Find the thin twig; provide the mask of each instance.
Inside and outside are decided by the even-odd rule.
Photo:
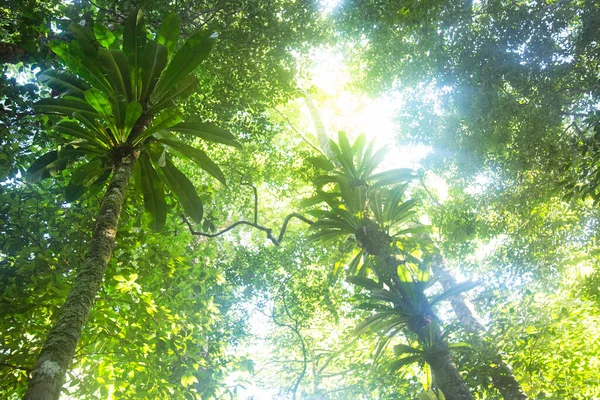
[[[24,371],[28,373],[32,371],[32,369],[31,368],[23,367],[8,363],[0,362],[0,367],[7,367],[15,370],[19,370]]]
[[[265,232],[267,237],[275,246],[279,246],[283,240],[288,224],[292,218],[296,218],[312,226],[314,222],[297,213],[291,213],[285,218],[278,236],[276,238],[272,233],[272,229],[258,224],[258,193],[256,187],[249,183],[241,183],[244,185],[249,186],[253,189],[254,199],[254,209],[253,222],[246,221],[244,220],[238,221],[216,233],[208,233],[197,231],[195,230],[190,222],[183,213],[181,215],[182,219],[189,229],[191,234],[210,238],[214,238],[222,235],[230,231],[239,226],[244,225],[252,227],[261,231]]]

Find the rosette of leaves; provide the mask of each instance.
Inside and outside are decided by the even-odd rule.
[[[53,42],[50,46],[65,66],[64,70],[48,70],[39,75],[40,80],[58,93],[57,97],[40,100],[33,106],[36,111],[64,116],[56,128],[65,140],[57,149],[43,155],[30,166],[26,175],[32,182],[55,175],[59,171],[72,167],[70,180],[66,194],[67,200],[72,201],[87,191],[108,185],[102,200],[86,255],[78,269],[69,293],[47,337],[31,375],[25,399],[58,399],[87,317],[102,283],[113,249],[121,212],[131,177],[135,176],[136,186],[143,194],[145,209],[152,217],[154,230],[159,230],[164,226],[167,212],[165,193],[168,188],[188,215],[198,224],[203,218],[203,204],[193,184],[175,165],[173,156],[191,161],[224,184],[224,174],[203,150],[185,143],[177,134],[199,138],[206,141],[240,147],[231,133],[212,124],[200,121],[183,121],[174,104],[195,89],[196,79],[194,71],[208,56],[218,36],[204,32],[193,33],[178,49],[179,21],[178,15],[170,15],[165,18],[157,34],[151,39],[146,30],[142,12],[135,12],[126,20],[122,30],[110,30],[97,23],[92,29],[75,24],[70,25],[71,42]]]
[[[366,301],[359,307],[370,311],[370,315],[354,330],[357,335],[367,332],[377,333],[379,338],[375,353],[376,360],[392,339],[401,336],[415,340],[421,349],[398,346],[408,355],[397,360],[390,368],[394,371],[413,362],[421,361],[429,364],[441,389],[449,398],[464,399],[472,398],[450,358],[449,347],[440,328],[433,307],[440,301],[473,287],[473,283],[467,282],[437,296],[428,297],[424,291],[434,282],[430,277],[430,266],[426,256],[435,250],[427,234],[431,227],[419,224],[412,200],[406,200],[406,192],[410,181],[416,178],[416,173],[408,169],[396,169],[379,173],[374,172],[383,159],[384,150],[373,152],[373,141],[367,147],[364,136],[360,136],[352,145],[342,131],[338,136],[338,143],[330,141],[329,145],[333,156],[331,160],[322,157],[311,159],[311,163],[326,173],[315,178],[316,195],[304,202],[304,206],[315,207],[308,212],[318,219],[311,226],[311,240],[323,242],[344,239],[344,246],[353,253],[347,269],[347,281],[366,290]]]
[[[158,231],[164,226],[167,212],[165,197],[166,188],[173,193],[184,210],[195,222],[201,222],[203,215],[203,204],[193,184],[173,163],[172,156],[192,162],[224,184],[225,176],[218,166],[204,151],[181,140],[175,133],[190,137],[197,137],[208,142],[240,147],[231,133],[210,123],[197,121],[182,121],[182,117],[174,106],[177,101],[187,96],[196,88],[197,80],[194,71],[208,56],[217,39],[216,33],[198,32],[189,37],[181,47],[177,46],[180,28],[179,18],[175,13],[166,17],[156,35],[150,39],[144,23],[143,14],[139,11],[129,16],[121,30],[112,31],[100,24],[95,24],[93,29],[75,24],[68,26],[72,37],[71,42],[55,41],[49,46],[66,68],[62,70],[50,69],[41,73],[38,79],[60,96],[40,100],[33,107],[38,112],[58,114],[65,117],[55,127],[65,141],[58,148],[38,158],[27,171],[27,177],[33,182],[52,176],[64,169],[72,166],[71,177],[65,195],[67,201],[74,201],[88,190],[98,190],[108,182],[116,165],[126,156],[132,155],[138,160],[134,169],[135,185],[143,194],[145,209],[152,217],[153,228]]]

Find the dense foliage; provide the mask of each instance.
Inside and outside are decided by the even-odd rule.
[[[70,398],[189,399],[233,398],[348,399],[588,399],[599,398],[600,299],[599,120],[600,5],[590,0],[419,2],[358,0],[339,2],[295,1],[26,1],[0,4],[0,332],[0,398],[22,399],[51,349],[69,335],[74,353],[64,358],[66,374],[62,394]],[[121,200],[113,254],[94,274],[98,289],[78,298],[78,287],[89,280],[89,257],[116,189]],[[356,129],[355,115],[370,103],[392,108],[393,132],[386,133],[382,113],[369,116],[373,142]],[[74,342],[68,317],[68,303],[93,305],[88,315],[79,315],[83,328]],[[414,170],[397,167],[417,149],[426,149]],[[397,145],[380,152],[379,133],[392,135]],[[131,165],[131,178],[122,179],[122,165]],[[318,78],[330,67],[329,82]]]

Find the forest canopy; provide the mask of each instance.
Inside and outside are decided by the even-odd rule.
[[[9,0],[0,6],[0,397],[8,399],[502,399],[600,399],[600,56],[600,4],[590,0],[498,1],[303,1]]]

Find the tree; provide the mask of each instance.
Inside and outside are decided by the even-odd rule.
[[[120,215],[131,176],[135,174],[137,183],[144,195],[145,208],[152,216],[154,229],[162,229],[166,216],[164,184],[175,194],[184,210],[198,223],[203,219],[203,205],[192,183],[173,163],[170,153],[191,160],[217,179],[224,181],[223,174],[213,161],[201,150],[188,145],[167,131],[173,131],[196,136],[204,140],[238,146],[230,132],[202,122],[182,122],[178,113],[169,108],[177,98],[194,88],[196,79],[192,72],[208,55],[216,40],[216,35],[199,32],[191,36],[182,47],[176,50],[179,33],[179,17],[173,14],[165,18],[155,40],[148,40],[142,12],[135,12],[124,22],[122,49],[114,33],[101,25],[94,25],[94,31],[74,24],[69,27],[75,39],[69,43],[52,43],[52,49],[70,70],[46,70],[39,78],[59,93],[60,97],[40,100],[35,106],[39,112],[58,113],[67,117],[57,125],[57,130],[72,140],[35,161],[27,172],[30,180],[35,181],[51,176],[70,165],[79,162],[73,171],[66,195],[68,200],[74,200],[89,187],[103,184],[112,175],[100,207],[89,248],[55,324],[48,336],[32,374],[26,398],[55,399],[59,396],[67,369],[72,358],[86,319],[102,281],[114,244]]]
[[[450,353],[449,346],[440,328],[440,321],[432,308],[435,304],[453,294],[469,288],[470,283],[441,294],[433,298],[427,298],[424,292],[429,283],[430,263],[417,257],[428,251],[427,244],[412,240],[413,236],[423,232],[428,229],[415,223],[414,201],[403,201],[408,182],[415,177],[410,170],[394,170],[373,174],[384,154],[381,150],[373,154],[373,142],[365,148],[365,138],[361,136],[351,146],[344,133],[339,133],[339,145],[330,141],[330,149],[335,156],[333,165],[326,158],[318,158],[313,161],[328,172],[315,180],[317,195],[308,200],[307,204],[325,203],[326,207],[310,212],[319,219],[311,227],[314,231],[312,240],[328,241],[340,238],[349,238],[351,245],[359,248],[357,253],[349,264],[349,281],[370,291],[368,302],[362,305],[373,313],[356,328],[357,334],[370,330],[382,335],[376,357],[391,339],[403,332],[407,332],[410,340],[414,337],[419,344],[420,350],[399,343],[396,347],[398,355],[406,355],[393,364],[392,369],[396,370],[411,362],[424,361],[431,367],[436,384],[448,399],[471,399],[472,395],[462,380]]]

